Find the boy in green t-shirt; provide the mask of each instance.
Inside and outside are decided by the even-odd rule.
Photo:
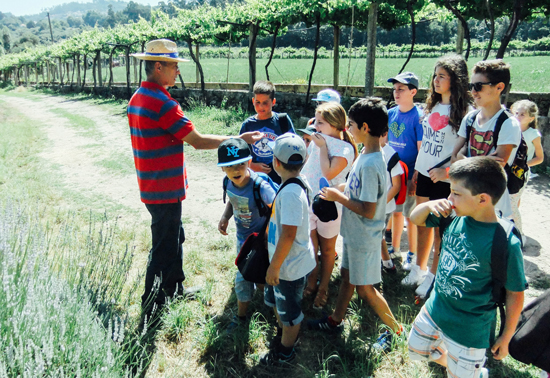
[[[455,209],[456,217],[443,234],[441,254],[433,291],[413,324],[409,340],[409,353],[412,360],[429,360],[446,366],[449,376],[464,378],[488,377],[488,370],[482,367],[485,361],[485,350],[490,347],[495,359],[499,360],[508,355],[508,344],[515,331],[523,303],[526,285],[520,241],[513,233],[508,240],[508,257],[506,289],[506,320],[502,335],[490,346],[491,330],[496,314],[492,293],[491,254],[493,236],[498,224],[495,205],[506,189],[506,174],[497,161],[489,157],[475,157],[456,162],[450,168],[451,193],[448,199],[430,201],[417,206],[411,214],[411,221],[420,226],[439,227],[441,216],[446,217]]]

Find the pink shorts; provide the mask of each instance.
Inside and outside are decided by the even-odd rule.
[[[334,237],[338,236],[340,229],[342,214],[342,210],[341,206],[337,206],[338,216],[336,220],[328,222],[324,222],[320,221],[318,217],[313,213],[311,206],[309,208],[309,217],[310,231],[316,230],[318,234],[322,237],[326,239],[330,239]]]

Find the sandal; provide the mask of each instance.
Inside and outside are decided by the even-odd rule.
[[[315,293],[317,289],[315,288],[311,288],[307,286],[305,287],[303,294],[303,298],[307,298],[305,299],[312,297]]]
[[[328,294],[326,290],[322,289],[319,289],[316,296],[313,304],[313,308],[317,310],[319,310],[326,306],[328,298]]]

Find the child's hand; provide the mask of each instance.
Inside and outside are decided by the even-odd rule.
[[[502,337],[504,336],[500,336],[495,342],[491,348],[491,351],[493,355],[496,360],[501,360],[505,358],[509,353],[509,340],[507,341]]]
[[[447,169],[443,168],[434,168],[429,171],[429,176],[433,183],[438,183],[436,182],[442,181],[448,178],[448,176]]]
[[[437,217],[444,216],[442,217],[447,217],[451,214],[452,210],[452,203],[446,199],[439,199],[441,200],[436,200],[428,202],[428,206],[430,210],[430,212],[436,216]]]
[[[344,194],[336,188],[332,187],[325,187],[319,192],[320,198],[321,198],[328,201],[337,201],[343,197],[344,197]]]
[[[280,269],[277,269],[272,266],[274,265],[270,265],[267,271],[266,276],[266,283],[271,286],[277,286],[279,283],[279,277]]]
[[[228,223],[229,225],[229,220],[224,217],[222,217],[219,222],[218,227],[219,232],[223,235],[228,235],[227,231]]]
[[[270,173],[272,169],[269,166],[269,165],[262,163],[251,163],[250,166],[251,169],[256,172],[262,172],[268,174]]]
[[[321,133],[314,133],[312,136],[312,141],[320,148],[324,146],[326,146],[326,141],[324,137],[323,137]]]

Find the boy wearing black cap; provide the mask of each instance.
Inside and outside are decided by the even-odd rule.
[[[416,251],[416,226],[409,221],[410,214],[415,205],[416,181],[413,177],[416,159],[422,142],[423,130],[420,120],[422,114],[420,109],[416,107],[413,100],[419,85],[418,77],[413,72],[404,72],[387,80],[393,84],[393,93],[396,105],[388,111],[388,144],[398,153],[400,158],[408,167],[407,188],[407,197],[403,205],[398,205],[392,216],[392,236],[393,246],[389,248],[390,256],[394,258],[400,258],[400,242],[405,219],[407,220],[407,228],[409,251],[403,264],[403,270],[409,270],[414,265],[413,261]]]
[[[266,276],[266,283],[264,299],[265,304],[274,308],[279,325],[282,329],[280,343],[276,343],[269,353],[263,356],[259,362],[266,365],[279,365],[292,362],[295,358],[296,353],[294,347],[302,321],[304,317],[301,308],[301,300],[307,277],[316,265],[313,249],[310,238],[308,207],[308,187],[300,177],[300,172],[306,160],[307,155],[305,143],[298,135],[286,133],[277,138],[272,146],[273,152],[273,167],[282,180],[282,184],[274,201],[268,229],[268,248],[270,263]]]
[[[218,229],[222,235],[227,235],[227,229],[230,218],[235,216],[237,242],[235,247],[238,254],[246,238],[254,232],[260,232],[266,220],[267,215],[262,213],[254,197],[255,185],[259,185],[259,193],[262,201],[265,205],[270,207],[273,202],[276,192],[269,183],[269,179],[266,175],[258,180],[258,174],[250,169],[250,163],[252,158],[248,144],[242,138],[231,138],[221,143],[218,149],[218,164],[226,175],[224,186],[229,199],[224,212],[219,222]],[[244,279],[238,270],[235,280],[235,291],[238,302],[238,311],[226,330],[231,331],[245,322],[248,306],[254,295],[255,284]]]

